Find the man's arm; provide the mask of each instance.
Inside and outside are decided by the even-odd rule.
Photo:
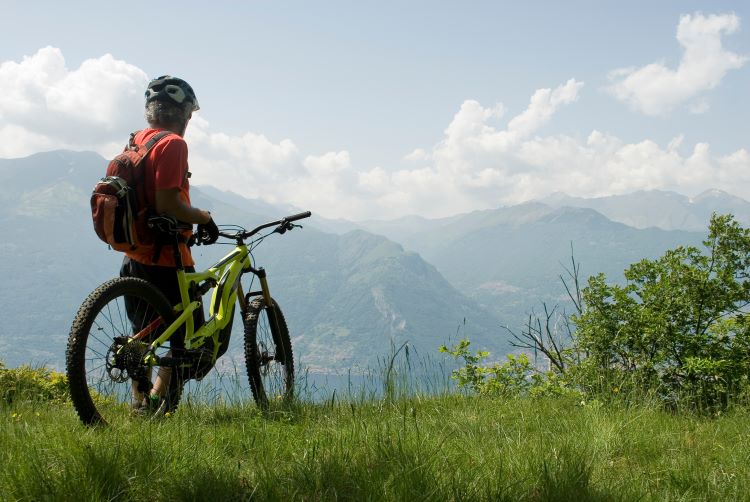
[[[180,189],[178,188],[163,190],[156,190],[155,197],[156,209],[157,213],[166,213],[172,215],[180,221],[187,223],[204,224],[208,223],[211,217],[209,212],[193,207],[185,203],[180,197]]]

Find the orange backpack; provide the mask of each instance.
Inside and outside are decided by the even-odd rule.
[[[107,167],[106,176],[95,185],[90,199],[94,229],[99,238],[117,251],[134,251],[143,246],[153,246],[155,242],[155,233],[148,225],[147,220],[153,209],[148,207],[144,191],[144,164],[149,151],[163,138],[172,133],[162,130],[143,145],[136,145],[134,139],[137,132],[131,134],[130,139],[123,152],[110,161]]]

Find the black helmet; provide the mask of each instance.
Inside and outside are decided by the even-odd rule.
[[[187,82],[181,79],[167,75],[164,75],[154,79],[150,82],[145,93],[146,103],[153,101],[172,101],[181,105],[186,101],[193,103],[192,111],[199,111],[199,105],[193,89]]]

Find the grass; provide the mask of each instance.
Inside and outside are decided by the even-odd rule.
[[[506,400],[449,395],[440,397],[298,404],[263,415],[250,403],[185,404],[173,416],[157,421],[134,420],[110,428],[87,429],[79,423],[70,405],[50,403],[18,403],[0,408],[0,499],[5,500],[559,500],[750,500],[750,417],[744,408],[713,418],[669,414],[656,408],[582,403],[564,399]]]

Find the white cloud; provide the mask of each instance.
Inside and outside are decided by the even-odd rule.
[[[718,157],[707,144],[686,145],[681,135],[662,146],[648,139],[632,144],[596,129],[583,139],[566,135],[543,135],[543,127],[553,119],[556,111],[577,101],[584,84],[572,79],[554,88],[536,90],[525,109],[510,117],[504,105],[496,104],[486,108],[473,99],[463,102],[433,148],[412,150],[400,169],[364,166],[347,149],[304,153],[290,138],[272,139],[254,131],[234,136],[216,130],[200,115],[194,116],[187,130],[192,178],[196,184],[209,184],[270,202],[290,204],[330,217],[385,218],[411,214],[439,216],[521,202],[560,190],[576,196],[594,196],[623,193],[639,189],[672,189],[690,194],[717,187],[744,197],[750,197],[750,153],[744,149]],[[83,63],[78,69],[67,69],[60,50],[47,47],[19,63],[7,62],[0,65],[0,157],[14,157],[56,148],[95,150],[110,157],[119,150],[131,129],[142,124],[142,90],[148,80],[142,70],[106,55]]]
[[[22,157],[36,152],[64,148],[64,146],[48,137],[37,133],[32,132],[20,126],[9,124],[0,125],[0,158],[11,158]]]
[[[21,156],[49,148],[92,149],[111,155],[125,143],[130,128],[143,122],[143,90],[147,82],[147,75],[137,67],[115,59],[110,54],[84,61],[77,70],[67,69],[61,50],[46,46],[31,57],[24,57],[20,63],[11,61],[0,63],[0,146],[0,154],[7,156]]]
[[[246,133],[240,136],[233,136],[219,132],[212,132],[209,122],[199,116],[194,116],[190,122],[185,137],[190,149],[190,163],[193,174],[192,181],[197,184],[208,184],[242,193],[250,197],[265,197],[271,202],[278,202],[273,191],[266,191],[267,187],[280,186],[290,178],[302,175],[305,171],[298,148],[290,139],[284,139],[277,143],[272,142],[262,134]]]
[[[748,60],[747,56],[739,55],[725,49],[722,44],[722,36],[730,35],[739,29],[741,19],[733,14],[703,16],[700,12],[692,15],[684,15],[680,18],[676,37],[683,50],[682,59],[676,69],[671,69],[661,62],[652,63],[640,68],[628,68],[615,70],[610,73],[610,80],[614,83],[606,89],[614,96],[644,114],[655,116],[665,114],[684,103],[692,100],[706,91],[716,88],[729,71],[741,68]],[[701,98],[690,106],[691,113],[703,113],[708,110],[708,102]]]
[[[344,216],[358,218],[392,217],[412,212],[441,215],[502,202],[513,189],[507,174],[524,166],[515,159],[513,151],[548,122],[558,108],[576,100],[583,84],[572,79],[554,89],[542,89],[534,93],[526,110],[511,119],[504,130],[491,125],[504,115],[505,108],[501,103],[487,109],[471,99],[464,102],[445,131],[444,137],[430,152],[419,148],[406,156],[405,160],[432,164],[414,169],[391,171],[378,167],[367,169],[353,165],[349,151],[328,152],[318,155],[302,155],[289,139],[274,144],[261,135],[247,134],[241,137],[230,137],[221,133],[212,133],[207,122],[201,119],[191,122],[186,137],[191,149],[191,162],[195,182],[217,184],[251,197],[261,197],[270,202],[286,202],[329,216]]]
[[[404,155],[404,160],[411,162],[416,162],[425,160],[429,160],[430,156],[424,149],[420,148],[416,148],[415,150],[405,156]]]
[[[688,194],[697,193],[714,186],[747,198],[750,194],[750,155],[745,148],[726,156],[715,156],[707,143],[684,145],[684,137],[680,134],[663,146],[651,140],[627,143],[613,135],[595,130],[582,140],[568,135],[540,136],[539,131],[559,107],[577,100],[582,84],[573,80],[556,88],[536,91],[527,109],[511,119],[503,129],[492,125],[498,118],[498,107],[484,108],[476,101],[464,102],[445,131],[443,139],[429,152],[420,152],[420,158],[432,158],[431,166],[393,171],[377,168],[359,173],[359,188],[364,189],[371,201],[364,216],[394,217],[409,213],[440,216],[522,202],[560,191],[576,196],[590,197],[652,189],[676,190]]]
[[[188,126],[186,137],[190,150],[191,180],[196,184],[209,184],[238,193],[251,198],[259,198],[272,203],[294,204],[299,207],[313,209],[317,212],[333,216],[340,211],[355,208],[362,214],[367,202],[358,195],[358,174],[352,170],[349,151],[327,152],[320,155],[303,155],[291,139],[283,139],[276,144],[261,134],[247,133],[241,136],[232,136],[222,133],[211,132],[210,123],[199,117],[194,117]]]
[[[521,138],[526,137],[532,134],[538,129],[549,121],[554,112],[562,105],[571,103],[578,99],[578,94],[583,85],[583,82],[578,82],[573,79],[569,79],[566,83],[553,90],[549,89],[541,89],[536,91],[532,97],[528,108],[522,113],[512,119],[508,125],[508,131],[516,135]]]
[[[342,172],[350,167],[350,160],[348,151],[343,151],[339,152],[329,152],[321,156],[307,156],[303,163],[305,167],[312,176],[334,176]]]

